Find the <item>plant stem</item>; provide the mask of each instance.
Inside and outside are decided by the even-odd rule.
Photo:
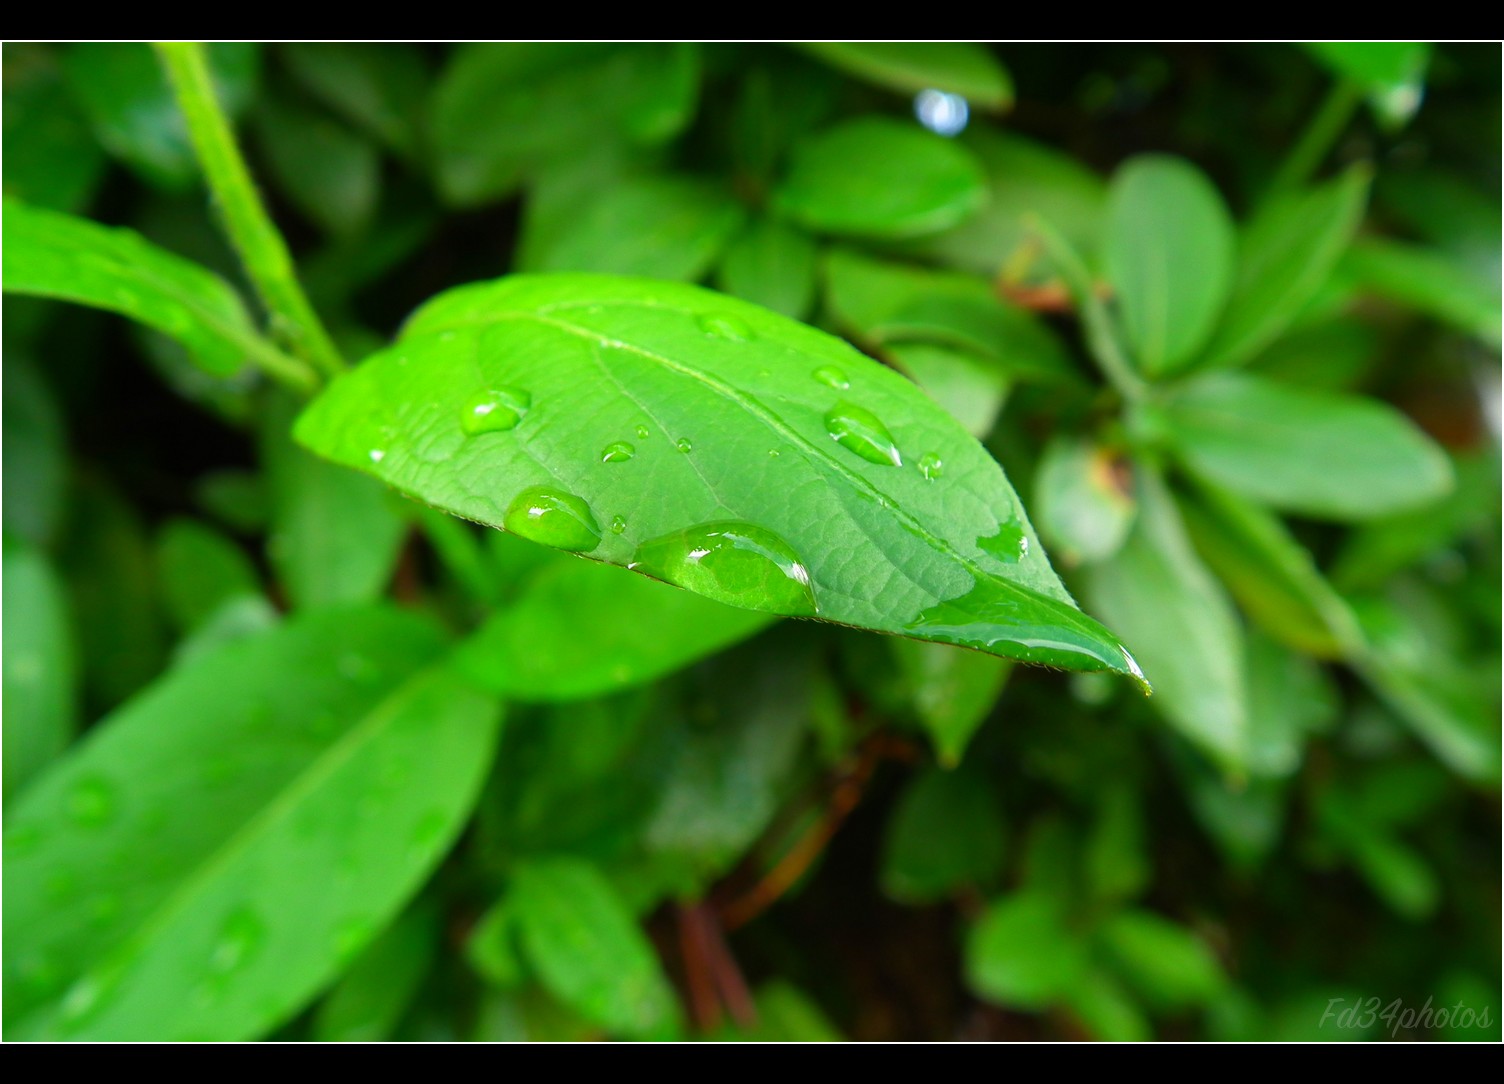
[[[195,42],[154,42],[187,125],[194,149],[222,215],[226,230],[272,322],[274,332],[287,340],[294,352],[330,377],[345,369],[345,364],[301,288],[286,243],[268,215],[215,94],[202,44]]]
[[[1328,92],[1320,107],[1312,117],[1295,145],[1286,156],[1270,184],[1265,199],[1299,186],[1309,179],[1329,153],[1335,142],[1346,128],[1363,97],[1362,87],[1350,80],[1338,80]]]

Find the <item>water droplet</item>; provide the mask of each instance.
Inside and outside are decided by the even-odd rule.
[[[646,542],[637,549],[630,568],[719,601],[745,608],[794,616],[813,616],[817,611],[808,569],[785,540],[771,531],[750,524],[738,522],[715,522],[673,533]]]
[[[99,828],[111,823],[117,811],[117,800],[114,787],[102,777],[90,776],[79,780],[70,790],[67,801],[69,815],[74,824],[86,828]]]
[[[943,475],[944,469],[944,464],[941,458],[934,453],[926,453],[918,462],[919,469],[925,478],[931,480],[937,479]]]
[[[104,997],[111,985],[109,981],[97,975],[86,975],[72,986],[61,1003],[61,1014],[65,1025],[78,1025],[104,1002]]]
[[[992,536],[978,539],[977,544],[982,551],[1006,563],[1013,564],[1028,554],[1029,546],[1028,538],[1022,527],[1016,522],[1010,521],[999,525],[997,533]]]
[[[631,459],[635,454],[635,448],[632,444],[622,441],[618,441],[607,445],[603,450],[601,456],[601,461],[605,463],[624,462]]]
[[[753,333],[749,325],[738,317],[722,313],[712,313],[701,316],[698,322],[703,331],[710,336],[736,342],[743,342],[753,338]]]
[[[371,462],[378,463],[384,459],[386,452],[381,449],[372,449],[368,452],[368,456]]]
[[[492,388],[472,398],[464,407],[461,417],[461,426],[464,432],[471,435],[511,430],[518,424],[531,406],[531,397],[525,390],[509,387]]]
[[[844,371],[834,366],[823,366],[814,370],[812,376],[819,382],[837,390],[847,390],[850,386],[848,378]]]
[[[534,542],[572,552],[589,552],[599,544],[601,533],[596,521],[588,506],[578,497],[550,487],[537,486],[521,491],[508,508],[503,519],[504,527],[509,531]]]
[[[871,412],[848,402],[840,402],[825,417],[827,432],[841,445],[864,459],[877,464],[898,466],[902,464],[901,454],[885,425]]]
[[[692,441],[688,438],[680,438],[675,445],[678,451],[682,453],[688,453],[692,451],[693,446]]]
[[[226,919],[212,949],[209,963],[212,970],[220,974],[228,974],[241,969],[253,959],[265,939],[266,930],[263,921],[249,908],[239,908],[231,913]]]
[[[647,439],[650,435],[650,430],[648,426],[644,424],[639,424],[635,429],[636,436],[640,439]]]
[[[774,459],[779,458],[781,453],[778,449],[769,449],[768,453],[769,459]]]
[[[612,533],[619,535],[623,533],[626,527],[626,521],[622,516],[618,515],[613,517],[610,526]]]

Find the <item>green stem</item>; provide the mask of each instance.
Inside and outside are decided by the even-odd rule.
[[[301,288],[286,243],[268,215],[216,97],[202,44],[194,42],[159,42],[154,44],[169,78],[207,182],[218,203],[227,233],[271,319],[275,332],[286,339],[294,352],[327,376],[338,374],[346,366]]]
[[[1270,185],[1265,199],[1300,186],[1307,181],[1326,158],[1336,141],[1346,129],[1363,97],[1362,87],[1350,80],[1339,80],[1332,86],[1322,104],[1308,124],[1295,145],[1286,156]]]

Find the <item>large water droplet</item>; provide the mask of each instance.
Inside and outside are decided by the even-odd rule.
[[[813,616],[817,609],[808,569],[786,541],[771,531],[746,523],[730,521],[709,523],[650,540],[638,548],[629,567],[704,596],[744,608],[793,616]]]
[[[472,398],[464,407],[461,418],[461,426],[464,432],[471,435],[510,430],[518,424],[531,406],[531,397],[525,390],[509,387],[500,387],[491,389]]]
[[[823,366],[814,370],[812,376],[819,382],[837,390],[847,390],[850,386],[848,377],[844,371],[834,366]]]
[[[1014,564],[1027,555],[1029,550],[1028,538],[1021,525],[1013,521],[1001,523],[997,533],[991,536],[977,539],[977,545],[983,551],[1006,563]]]
[[[848,402],[840,402],[825,417],[827,432],[841,445],[866,460],[878,464],[899,466],[902,462],[900,451],[884,424],[871,412]]]
[[[675,446],[678,451],[682,453],[688,453],[692,451],[693,447],[693,443],[688,437],[678,439]]]
[[[944,469],[944,464],[942,459],[934,453],[926,453],[918,462],[919,469],[925,478],[931,480],[937,479],[943,475]]]
[[[114,786],[101,777],[91,776],[78,780],[70,790],[67,799],[69,816],[73,823],[83,828],[100,828],[110,823],[116,815],[118,803]]]
[[[541,544],[573,552],[587,552],[596,548],[602,535],[590,508],[577,496],[547,486],[536,486],[523,490],[512,502],[505,513],[503,524],[508,531]]]
[[[631,459],[635,454],[635,448],[632,444],[622,441],[618,441],[609,444],[602,450],[601,459],[604,463],[624,462]]]
[[[237,971],[246,966],[255,955],[264,941],[266,932],[264,922],[249,908],[238,908],[227,917],[213,946],[209,962],[212,970],[222,975]]]
[[[736,342],[743,342],[753,338],[753,333],[749,325],[738,317],[722,313],[712,313],[701,316],[698,322],[703,331],[709,336]]]

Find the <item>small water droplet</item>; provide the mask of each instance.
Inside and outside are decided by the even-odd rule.
[[[67,799],[69,817],[73,823],[84,828],[100,828],[110,823],[116,815],[118,805],[114,786],[101,777],[92,776],[81,779],[72,786]]]
[[[746,523],[730,521],[709,523],[650,540],[636,549],[630,568],[733,606],[794,616],[813,616],[817,608],[807,568],[786,541],[771,531]]]
[[[512,502],[505,514],[503,523],[506,530],[537,543],[572,552],[587,552],[597,548],[601,535],[599,527],[587,504],[577,496],[547,486],[536,486],[523,490]]]
[[[635,448],[632,444],[622,441],[618,441],[607,445],[603,450],[601,456],[601,461],[605,463],[624,462],[631,459],[635,454]]]
[[[918,467],[925,478],[931,480],[940,478],[944,471],[944,464],[942,459],[934,453],[927,453],[918,461]]]
[[[648,426],[644,424],[639,424],[635,429],[636,436],[640,439],[647,439],[650,435],[650,430]]]
[[[507,431],[516,427],[531,406],[531,396],[525,391],[511,387],[499,387],[491,389],[472,398],[463,409],[461,417],[461,426],[464,432],[470,435]]]
[[[219,935],[212,948],[209,964],[211,970],[222,975],[241,970],[252,960],[264,941],[266,932],[264,923],[250,908],[239,908],[231,913],[225,920]]]
[[[848,402],[840,402],[825,415],[825,422],[828,434],[844,447],[861,457],[876,464],[898,466],[902,464],[901,454],[885,425],[871,412]]]
[[[379,463],[384,459],[386,454],[385,450],[379,449],[371,449],[368,453],[369,460],[374,463]]]
[[[692,451],[693,447],[692,441],[688,438],[680,438],[675,445],[678,451],[682,453],[688,453]]]
[[[834,366],[823,366],[813,371],[813,378],[823,384],[837,390],[847,390],[850,386],[848,377],[843,370]]]
[[[618,515],[613,517],[610,526],[612,533],[619,535],[623,533],[627,524],[625,519],[622,516]]]
[[[709,336],[736,342],[743,342],[753,338],[753,333],[749,325],[738,317],[722,313],[710,313],[700,317],[698,322],[703,331]]]
[[[769,449],[768,453],[769,459],[774,459],[779,458],[781,454],[778,449]]]

